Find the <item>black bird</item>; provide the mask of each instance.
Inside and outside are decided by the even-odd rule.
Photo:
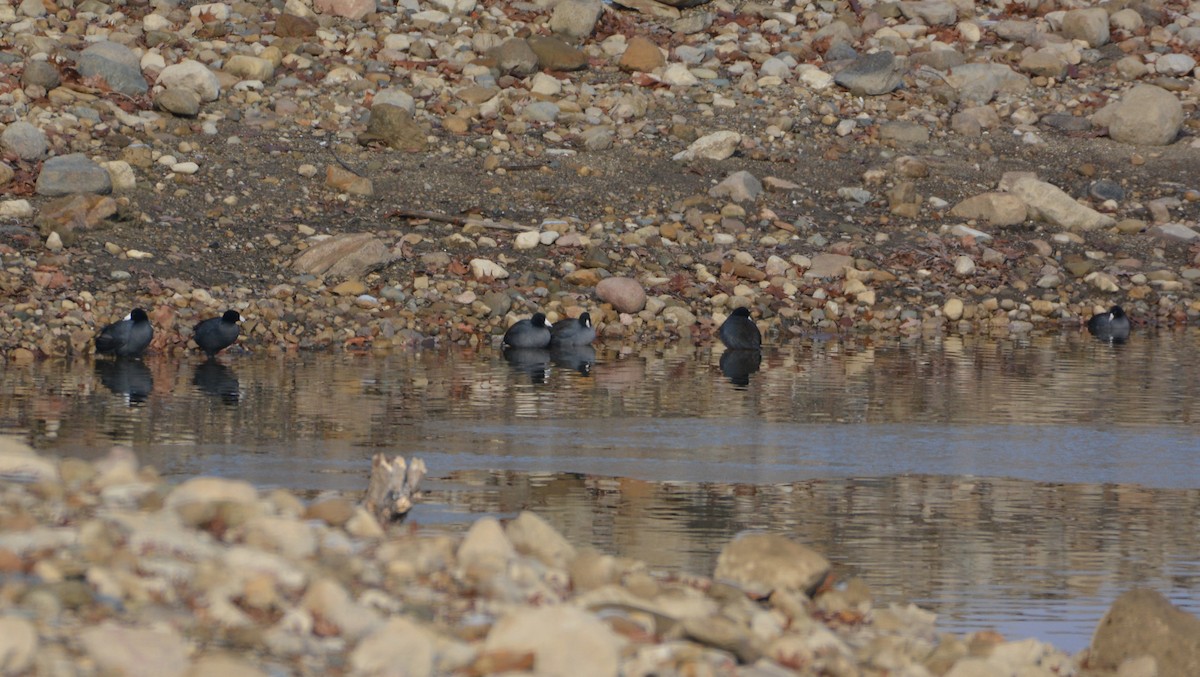
[[[236,310],[228,310],[220,317],[209,318],[198,323],[194,329],[193,338],[197,344],[209,357],[213,357],[220,351],[236,342],[240,331],[238,323],[242,318]]]
[[[551,346],[581,346],[591,344],[597,335],[588,312],[584,312],[577,318],[567,318],[554,323],[551,329]]]
[[[727,348],[737,350],[761,350],[761,334],[757,326],[750,317],[749,309],[744,306],[733,310],[729,317],[724,321],[719,330],[719,337]]]
[[[142,360],[119,358],[114,360],[96,360],[94,368],[95,372],[99,377],[102,384],[115,394],[125,396],[130,404],[144,403],[153,391],[153,378],[150,369]]]
[[[95,338],[96,352],[100,354],[109,354],[121,357],[137,357],[143,353],[153,338],[153,329],[149,321],[147,313],[142,308],[134,308],[127,317],[117,322],[105,326]]]
[[[534,314],[531,318],[518,321],[508,329],[504,336],[503,343],[514,348],[547,348],[551,341],[551,326],[544,314],[539,312]]]
[[[1092,315],[1087,324],[1090,333],[1101,340],[1117,342],[1124,342],[1129,338],[1131,325],[1128,317],[1120,306],[1114,304],[1108,312]]]

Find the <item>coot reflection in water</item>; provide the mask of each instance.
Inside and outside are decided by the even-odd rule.
[[[560,345],[551,347],[551,359],[556,366],[575,371],[584,376],[589,376],[596,359],[596,350],[590,345]]]
[[[544,384],[548,375],[551,362],[551,354],[549,350],[544,348],[520,348],[506,347],[503,354],[506,361],[517,371],[529,375],[532,384]]]
[[[736,386],[749,386],[750,375],[759,371],[762,359],[761,351],[756,350],[726,350],[720,357],[720,368],[723,374]]]
[[[121,357],[114,360],[96,360],[94,369],[102,384],[112,392],[127,398],[130,404],[143,403],[147,400],[153,389],[153,377],[147,365],[139,359],[133,358]]]
[[[229,367],[213,359],[209,359],[197,365],[193,378],[193,384],[202,392],[207,395],[219,398],[226,404],[237,405],[240,400],[240,384],[235,372]]]

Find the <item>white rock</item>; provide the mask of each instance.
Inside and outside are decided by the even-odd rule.
[[[174,24],[166,17],[157,13],[151,13],[144,16],[142,22],[144,31],[174,31]]]
[[[691,71],[686,64],[678,63],[674,63],[667,66],[664,70],[662,76],[662,81],[667,84],[674,86],[691,86],[697,84],[699,80]]]
[[[133,169],[128,162],[120,160],[101,162],[101,165],[109,174],[112,185],[112,192],[118,192],[133,190],[136,186],[136,175]]]
[[[741,135],[735,131],[722,130],[701,137],[692,142],[687,148],[671,158],[676,161],[691,161],[699,159],[713,160],[717,161],[727,159],[735,152],[742,139]]]
[[[546,73],[539,72],[533,76],[530,87],[530,91],[536,94],[551,96],[558,95],[562,90],[562,84],[557,78]]]
[[[618,674],[621,641],[607,624],[590,614],[574,607],[561,605],[519,610],[503,617],[493,626],[484,643],[484,653],[533,653],[537,673],[543,675],[571,675],[575,677],[609,677]]]
[[[473,276],[477,279],[487,278],[498,279],[508,278],[509,274],[503,267],[492,261],[485,259],[475,258],[468,263]]]
[[[955,261],[955,273],[960,276],[965,277],[974,274],[976,268],[976,264],[970,256],[964,255],[959,255]]]
[[[181,174],[194,174],[199,171],[199,166],[196,162],[186,161],[184,162],[179,162],[171,165],[171,171]]]
[[[45,246],[49,251],[56,252],[62,251],[64,247],[62,240],[57,231],[52,231],[45,241]]]
[[[205,15],[209,21],[227,21],[231,14],[231,10],[230,6],[224,3],[209,3],[194,5],[190,8],[190,15],[195,18]]]
[[[519,250],[526,250],[535,248],[540,242],[540,233],[536,231],[526,231],[518,234],[515,239],[515,247]]]
[[[200,101],[216,101],[221,94],[221,80],[217,78],[217,74],[209,70],[209,67],[188,58],[178,64],[169,65],[158,74],[158,84],[162,85],[164,89],[184,89],[195,92],[200,97]]]
[[[819,91],[827,89],[834,85],[834,76],[810,64],[802,64],[797,67],[797,72],[801,82],[814,91]]]
[[[1196,60],[1192,57],[1186,54],[1177,53],[1175,54],[1167,54],[1159,57],[1155,64],[1155,69],[1158,73],[1168,75],[1189,75],[1196,66]]]
[[[7,675],[15,675],[24,673],[31,668],[38,647],[38,635],[36,630],[30,622],[22,618],[14,616],[0,617],[0,674]]]
[[[0,202],[0,218],[7,219],[30,218],[33,216],[33,209],[31,204],[28,200],[22,199],[16,200],[8,200]]]
[[[951,298],[945,302],[942,309],[943,315],[948,319],[952,321],[957,321],[962,317],[964,310],[964,305],[962,301],[956,298]]]
[[[57,479],[58,475],[57,465],[48,460],[41,457],[28,445],[14,437],[0,436],[0,478],[8,480],[14,479],[40,481],[52,481]]]

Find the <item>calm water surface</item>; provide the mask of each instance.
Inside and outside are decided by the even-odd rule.
[[[362,491],[372,453],[422,455],[431,469],[427,498],[410,518],[427,528],[462,529],[473,515],[535,510],[563,530],[571,541],[646,560],[656,567],[709,572],[723,543],[743,528],[785,533],[826,552],[846,574],[864,577],[881,600],[911,600],[938,612],[943,629],[960,632],[992,627],[1012,637],[1037,636],[1070,651],[1084,648],[1097,621],[1117,594],[1135,585],[1154,587],[1194,613],[1200,605],[1200,331],[1137,336],[1127,345],[1108,346],[1074,333],[1019,341],[951,338],[907,342],[812,340],[768,348],[759,362],[714,350],[679,346],[563,355],[436,351],[386,356],[319,355],[281,358],[231,354],[214,363],[156,358],[127,364],[86,361],[7,365],[0,374],[0,432],[18,434],[52,453],[93,457],[122,442],[173,479],[211,473],[306,491]]]

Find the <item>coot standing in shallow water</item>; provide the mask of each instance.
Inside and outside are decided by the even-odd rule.
[[[588,312],[584,312],[577,318],[569,318],[561,320],[553,324],[551,330],[553,346],[581,346],[591,344],[597,335]]]
[[[1088,329],[1091,334],[1100,339],[1108,341],[1123,342],[1127,340],[1130,334],[1131,325],[1128,317],[1120,306],[1114,304],[1108,312],[1095,314],[1088,321]]]
[[[197,344],[210,358],[216,355],[220,351],[236,342],[240,332],[238,323],[242,318],[236,310],[227,310],[222,316],[206,319],[197,324],[194,329],[193,338]]]
[[[504,336],[503,343],[514,348],[546,348],[550,345],[551,337],[551,326],[544,314],[539,312],[534,314],[531,318],[520,320],[510,327]]]
[[[750,317],[749,309],[744,306],[733,310],[729,317],[724,321],[719,330],[719,337],[727,348],[735,350],[761,350],[761,334],[757,326]]]
[[[105,326],[94,339],[97,354],[108,354],[120,357],[138,357],[143,353],[153,338],[153,329],[149,321],[146,311],[140,308],[135,308],[124,319]]]

